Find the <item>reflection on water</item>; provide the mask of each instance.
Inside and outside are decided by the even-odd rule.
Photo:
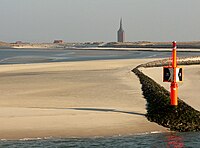
[[[184,147],[183,138],[174,134],[173,135],[167,136],[166,135],[167,141],[166,140],[167,143],[167,148],[183,148]]]

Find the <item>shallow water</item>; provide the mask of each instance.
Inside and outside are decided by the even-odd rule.
[[[103,138],[70,138],[66,139],[62,138],[58,139],[54,138],[50,138],[33,140],[24,139],[15,141],[8,141],[4,140],[0,141],[0,147],[6,147],[11,148],[16,147],[25,148],[29,147],[30,148],[37,147],[58,148],[62,148],[66,147],[75,148],[102,147],[117,148],[115,147],[122,148],[147,148],[151,147],[156,148],[175,148],[173,147],[180,148],[184,147],[193,148],[199,148],[200,146],[200,133],[198,132],[190,132],[186,133],[168,133],[146,134],[127,136],[119,136]]]
[[[157,58],[164,58],[169,57],[171,56],[171,52],[167,52],[147,51],[124,51],[104,50],[80,50],[66,49],[68,50],[54,49],[49,50],[47,49],[0,49],[0,64],[17,64],[36,63],[55,62],[74,61],[78,61],[99,60],[120,59],[136,59]],[[200,52],[179,52],[178,55],[179,57],[192,56],[200,56]]]

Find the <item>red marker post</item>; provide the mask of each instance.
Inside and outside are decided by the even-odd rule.
[[[173,82],[172,80],[171,85],[170,89],[171,87],[171,92],[170,96],[171,100],[171,105],[176,106],[178,105],[178,85],[176,81],[176,75],[177,61],[177,57],[176,50],[177,46],[176,45],[176,41],[173,42],[172,58],[172,68],[174,72],[173,73]]]
[[[176,51],[177,47],[176,45],[176,41],[173,42],[172,59],[172,64],[169,66],[167,66],[163,67],[163,81],[166,82],[171,82],[170,91],[170,104],[173,106],[177,106],[178,104],[178,83],[176,82],[181,82],[182,80],[182,70],[183,72],[182,68],[177,66],[177,55]]]

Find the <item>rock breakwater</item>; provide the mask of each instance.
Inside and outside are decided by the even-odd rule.
[[[173,131],[185,132],[192,131],[200,131],[200,112],[196,110],[184,102],[180,99],[178,99],[178,106],[174,107],[170,105],[170,94],[166,89],[144,74],[138,69],[141,67],[146,67],[163,66],[163,63],[167,63],[168,61],[163,59],[161,64],[161,60],[157,60],[159,61],[156,61],[144,64],[138,66],[132,70],[138,77],[142,86],[142,89],[144,97],[147,101],[147,112],[146,116],[149,121],[158,123],[158,124],[168,128]],[[189,65],[190,64],[198,64],[200,63],[199,58],[196,58],[196,60],[192,60],[195,58],[190,58],[191,61],[189,61],[184,58],[181,62],[181,60],[177,61],[182,65],[185,64]]]

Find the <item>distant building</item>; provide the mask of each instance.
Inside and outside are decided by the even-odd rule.
[[[54,40],[53,44],[54,43],[57,44],[64,43],[64,41],[62,40]]]
[[[21,41],[16,41],[15,44],[23,44],[23,42]]]
[[[125,34],[125,33],[122,27],[122,18],[120,21],[120,27],[117,33],[117,41],[120,42],[124,42]]]

